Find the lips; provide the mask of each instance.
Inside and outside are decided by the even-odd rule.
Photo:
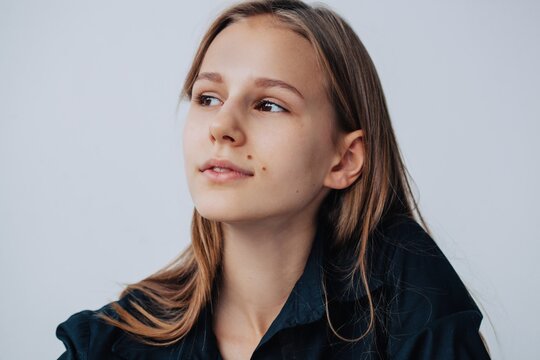
[[[223,159],[211,159],[207,161],[206,161],[200,169],[201,172],[205,172],[203,171],[216,167],[227,169],[249,176],[253,176],[253,172],[248,169],[243,168],[235,164],[230,161]]]

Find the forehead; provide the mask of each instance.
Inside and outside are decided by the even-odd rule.
[[[270,16],[266,15],[257,15],[240,20],[228,26],[217,35],[210,45],[204,58],[199,72],[218,72],[222,74],[226,81],[242,81],[250,78],[265,77],[279,79],[292,84],[306,97],[320,97],[324,90],[324,76],[318,65],[315,52],[309,41]]]

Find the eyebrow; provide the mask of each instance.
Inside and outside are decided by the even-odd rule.
[[[304,99],[304,98],[300,91],[293,86],[281,80],[268,78],[255,78],[255,86],[264,88],[277,87],[282,88],[290,91],[294,93],[301,98]],[[195,80],[195,82],[199,80],[207,80],[218,83],[223,83],[223,79],[220,73],[212,72],[202,72],[204,73],[199,73]]]

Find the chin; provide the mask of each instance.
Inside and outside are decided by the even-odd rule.
[[[205,206],[199,204],[195,206],[198,213],[203,217],[209,220],[214,221],[228,223],[234,223],[248,221],[252,221],[256,220],[260,218],[253,209],[248,209],[245,207],[233,207],[229,205],[220,206],[220,204],[213,203]]]
[[[232,206],[223,206],[218,203],[215,202],[207,204],[196,204],[195,207],[198,213],[203,217],[209,220],[221,222],[237,221],[242,219],[247,214],[241,214],[241,212],[245,212],[245,210],[240,212]]]

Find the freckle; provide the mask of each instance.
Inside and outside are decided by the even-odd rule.
[[[262,169],[264,171],[266,171],[266,167],[263,166]]]
[[[251,159],[252,157],[252,156],[248,154],[247,157],[247,159]]]
[[[299,193],[299,190],[297,188],[296,193]]]

